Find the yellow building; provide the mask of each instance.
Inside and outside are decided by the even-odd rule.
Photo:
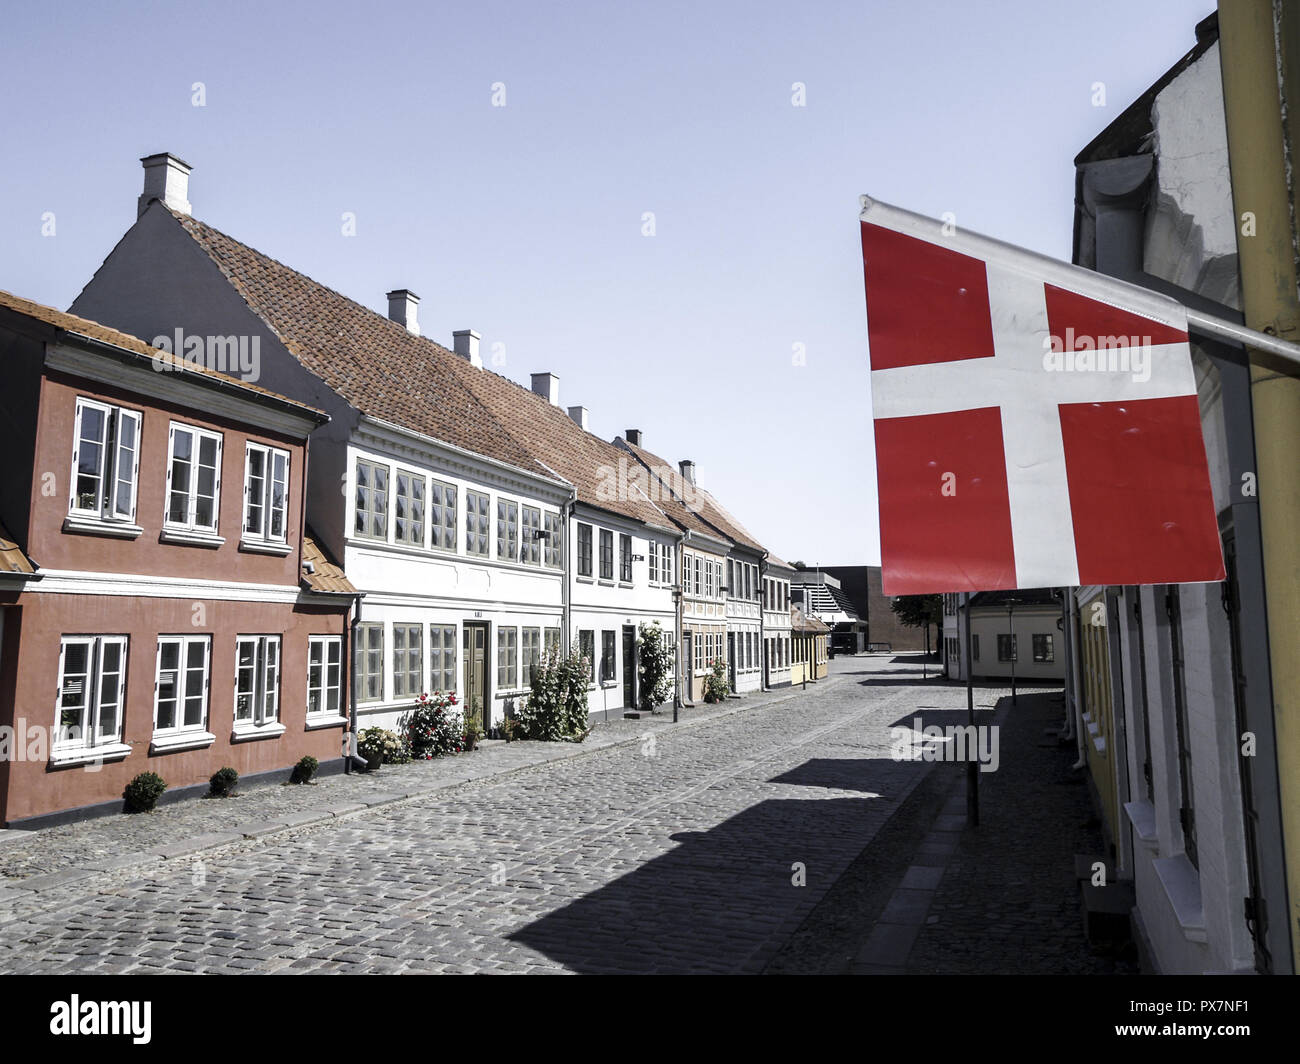
[[[824,678],[828,673],[830,627],[817,619],[805,616],[798,606],[791,606],[791,684],[800,684],[807,680],[814,681]]]

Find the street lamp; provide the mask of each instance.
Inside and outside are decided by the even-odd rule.
[[[681,586],[674,586],[671,591],[675,612],[677,616],[677,636],[675,654],[677,660],[676,679],[674,686],[673,715],[673,722],[677,723],[679,719],[679,712],[682,707],[682,696],[681,692],[683,679],[682,656],[682,637],[683,632],[681,608],[683,597],[683,592]]]

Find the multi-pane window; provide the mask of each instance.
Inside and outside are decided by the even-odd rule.
[[[308,647],[307,714],[309,718],[321,716],[336,717],[341,715],[343,704],[342,698],[341,671],[342,638],[338,636],[310,636]]]
[[[393,628],[393,698],[414,698],[421,692],[422,662],[422,624],[404,624],[394,623]]]
[[[85,399],[77,399],[70,511],[106,520],[135,521],[141,417],[139,413]]]
[[[286,541],[288,499],[289,455],[287,451],[249,442],[246,448],[246,462],[243,534],[245,538],[282,542]]]
[[[235,714],[235,726],[262,726],[275,723],[278,719],[279,695],[279,669],[281,637],[277,635],[237,636]]]
[[[560,628],[546,628],[543,633],[543,654],[549,656],[553,651],[559,653],[560,635]]]
[[[425,477],[421,474],[398,468],[394,480],[394,510],[393,521],[395,542],[422,547],[424,543],[425,517]]]
[[[431,482],[429,492],[429,517],[431,528],[431,546],[435,549],[456,550],[456,502],[457,490],[455,486],[434,480]]]
[[[384,693],[384,626],[379,623],[365,623],[357,626],[354,659],[357,682],[358,702],[382,701]]]
[[[606,580],[612,580],[614,576],[613,553],[613,533],[609,530],[601,529],[600,534],[600,578]]]
[[[218,508],[222,438],[220,434],[173,423],[170,427],[166,524],[173,527],[196,531],[216,532],[218,521]]]
[[[589,680],[594,681],[595,677],[595,649],[594,630],[579,630],[579,647],[581,655],[585,658],[588,664]]]
[[[520,686],[524,688],[530,688],[534,669],[541,661],[541,630],[537,628],[523,628],[521,632],[521,667]]]
[[[620,580],[625,583],[631,583],[633,579],[632,544],[632,537],[627,534],[620,534],[619,539]]]
[[[1049,634],[1033,634],[1032,639],[1033,661],[1038,662],[1054,662],[1054,655],[1053,636]]]
[[[698,555],[694,555],[694,573],[693,590],[696,597],[701,596],[703,584],[702,575],[703,567],[703,559]]]
[[[616,658],[616,632],[607,630],[602,632],[602,642],[600,675],[602,682],[609,682],[615,680]]]
[[[745,586],[744,597],[749,600],[753,600],[754,596],[754,575],[756,571],[756,567],[752,565],[748,565],[745,569],[744,580]]]
[[[356,463],[355,490],[355,510],[354,531],[357,536],[387,540],[389,481],[389,470],[387,466],[360,459]]]
[[[694,641],[694,671],[698,672],[702,670],[704,666],[705,648],[704,644],[705,640],[703,634],[697,632]]]
[[[489,555],[490,522],[489,513],[489,496],[485,493],[466,491],[466,554],[484,556]]]
[[[531,507],[524,507],[522,513],[523,544],[520,560],[526,564],[537,565],[541,564],[541,510]]]
[[[498,498],[496,531],[497,543],[497,558],[516,562],[520,558],[519,545],[519,506],[517,502]]]
[[[665,584],[671,585],[673,581],[673,548],[671,544],[661,544],[661,567],[662,579]]]
[[[544,514],[544,566],[557,569],[562,567],[562,546],[560,516],[558,512],[549,511]]]
[[[161,636],[158,641],[154,732],[204,731],[207,721],[210,650],[210,636]]]
[[[736,564],[732,559],[728,559],[726,564],[727,568],[727,573],[726,586],[729,590],[729,597],[736,598],[741,597],[739,591],[736,580]]]
[[[127,651],[127,636],[66,636],[61,641],[57,732],[52,746],[59,751],[100,746],[120,741]]]
[[[1018,660],[1017,648],[1015,635],[1002,633],[997,636],[997,650],[999,662],[1014,662]]]
[[[659,574],[660,570],[659,562],[660,554],[660,548],[658,543],[654,541],[650,541],[648,545],[648,579],[651,584],[658,584],[660,580]]]
[[[710,560],[705,560],[704,565],[704,597],[709,598],[714,598],[714,563]]]
[[[589,577],[593,574],[592,539],[593,530],[591,525],[579,523],[577,527],[577,571],[579,576]]]
[[[456,626],[432,625],[430,629],[430,656],[431,664],[430,689],[437,692],[452,692],[456,690],[455,667],[456,645]]]
[[[518,629],[502,627],[497,630],[498,647],[497,658],[498,656],[497,687],[502,690],[509,690],[517,688],[517,673],[518,655],[517,651]]]
[[[724,576],[724,569],[722,561],[715,562],[715,592],[717,598],[723,598]]]

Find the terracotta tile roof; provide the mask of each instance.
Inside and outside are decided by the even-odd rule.
[[[121,350],[175,367],[182,373],[219,382],[224,387],[233,387],[265,397],[314,415],[323,414],[315,408],[253,384],[220,373],[151,346],[141,339],[92,321],[17,296],[0,289],[0,306],[72,334],[114,346]]]
[[[632,454],[659,482],[666,490],[661,493],[663,500],[660,504],[664,510],[679,527],[726,540],[725,534],[704,520],[699,513],[689,507],[675,494],[681,487],[680,474],[678,468],[646,449],[629,443],[620,436],[615,442],[618,447]]]
[[[302,582],[310,591],[355,594],[357,589],[348,580],[342,568],[327,557],[311,534],[307,533],[303,536],[302,557],[304,563],[310,562],[313,570],[309,572],[304,568],[302,572]]]
[[[672,520],[656,498],[653,486],[648,494],[641,486],[636,472],[641,468],[625,451],[581,428],[563,410],[527,388],[486,368],[477,368],[457,356],[455,369],[462,384],[498,419],[511,425],[511,436],[538,462],[574,486],[580,501],[657,527],[673,529]],[[625,471],[620,477],[620,463]]]
[[[680,508],[695,522],[696,530],[726,539],[761,552],[765,550],[706,490],[695,485],[693,505],[678,504]],[[620,444],[632,452],[661,479],[672,485],[680,484],[680,474],[678,468],[642,447],[631,444],[620,438]]]
[[[30,560],[11,537],[3,525],[0,525],[0,576],[9,576],[13,575],[28,576],[35,574],[35,568]]]
[[[215,263],[250,308],[304,366],[359,411],[535,474],[554,478],[464,383],[461,368],[473,368],[457,355],[428,338],[413,336],[401,325],[187,215],[171,212],[178,222]]]
[[[779,567],[793,571],[793,566],[769,551],[766,561],[771,566]]]

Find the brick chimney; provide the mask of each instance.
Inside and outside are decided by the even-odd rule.
[[[588,411],[585,406],[577,405],[568,408],[568,415],[578,426],[584,430],[588,430]]]
[[[387,292],[389,319],[403,325],[409,333],[416,336],[420,335],[417,314],[420,297],[406,288]]]
[[[140,159],[145,172],[143,191],[138,200],[138,216],[142,215],[150,203],[156,199],[161,201],[168,207],[187,216],[191,214],[191,205],[188,199],[188,183],[191,166],[170,153],[160,153]]]
[[[627,429],[625,432],[625,437],[628,443],[634,446],[639,447],[643,446],[642,439],[642,431],[638,429]]]
[[[691,460],[682,460],[679,464],[680,473],[684,481],[695,484],[696,480],[696,473],[695,462]]]
[[[531,391],[545,398],[552,405],[559,406],[559,378],[555,374],[547,372],[531,374]]]

